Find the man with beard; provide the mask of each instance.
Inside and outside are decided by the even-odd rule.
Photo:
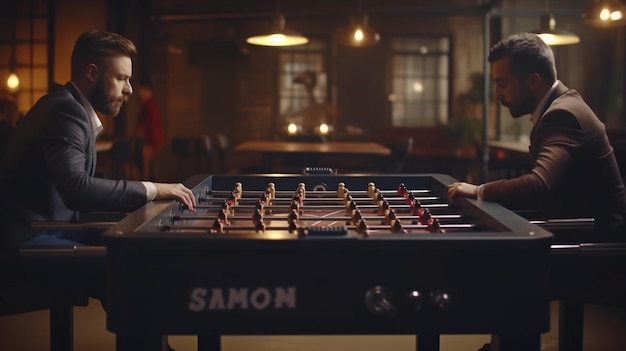
[[[57,85],[37,102],[17,126],[0,165],[0,241],[4,258],[14,258],[21,245],[87,245],[98,244],[101,233],[97,231],[56,231],[36,232],[31,229],[31,221],[78,221],[79,212],[104,211],[132,211],[152,200],[177,200],[191,209],[195,209],[195,199],[191,190],[179,183],[171,184],[95,178],[94,174],[96,166],[96,155],[95,142],[103,128],[98,115],[116,116],[133,91],[130,81],[132,74],[132,61],[136,54],[136,47],[130,40],[114,33],[95,30],[82,34],[76,41],[71,58],[71,81],[64,85]]]
[[[136,54],[135,45],[129,40],[115,33],[93,30],[81,35],[76,41],[71,58],[71,81],[63,86],[57,85],[36,103],[16,127],[0,165],[0,246],[2,257],[2,268],[9,270],[15,262],[19,247],[37,245],[96,245],[100,243],[101,230],[53,231],[36,232],[31,229],[31,221],[78,221],[80,212],[101,211],[132,211],[152,200],[178,200],[191,210],[195,210],[195,199],[191,190],[179,183],[170,184],[94,178],[96,163],[95,142],[103,128],[97,113],[108,116],[116,116],[133,91],[130,81],[132,74],[132,61]],[[91,296],[101,300],[105,309],[105,272],[91,271],[77,278],[75,283],[88,291]],[[142,338],[137,338],[137,349],[144,349]]]
[[[462,182],[451,184],[448,189],[449,201],[462,197],[471,197],[500,203],[510,208],[521,209],[535,209],[546,218],[595,218],[596,239],[623,240],[626,214],[626,195],[620,172],[603,124],[575,90],[569,89],[558,80],[553,52],[537,35],[529,33],[517,33],[499,42],[490,49],[488,60],[492,65],[492,71],[495,84],[495,97],[508,109],[515,119],[528,114],[533,125],[530,136],[530,158],[532,162],[532,172],[513,179],[496,180],[479,186]]]

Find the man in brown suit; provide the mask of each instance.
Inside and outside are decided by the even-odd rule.
[[[591,217],[595,218],[597,233],[603,236],[623,235],[626,210],[626,193],[617,163],[603,124],[575,90],[569,89],[557,79],[553,51],[537,35],[529,33],[517,33],[499,42],[491,48],[488,59],[492,64],[496,98],[508,109],[515,119],[528,114],[533,125],[530,138],[530,156],[532,163],[532,172],[513,179],[504,179],[477,185],[461,182],[450,184],[448,192],[450,202],[459,197],[471,197],[500,203],[508,207],[532,209],[538,210],[546,218],[564,218]]]

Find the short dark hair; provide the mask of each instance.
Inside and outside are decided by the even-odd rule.
[[[510,61],[510,72],[520,78],[522,78],[533,73],[537,73],[549,83],[553,83],[556,79],[556,70],[554,56],[552,49],[537,35],[532,33],[523,32],[514,34],[496,43],[490,50],[488,57],[488,61],[492,63],[500,59],[509,57]]]
[[[118,56],[123,56],[130,57],[133,61],[137,55],[136,47],[132,41],[116,33],[98,30],[91,30],[79,36],[75,43],[71,58],[71,73],[72,79],[78,79],[82,73],[85,66],[91,63],[100,64],[104,58],[108,58]]]

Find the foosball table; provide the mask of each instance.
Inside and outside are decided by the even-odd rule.
[[[467,199],[448,204],[446,187],[456,179],[440,174],[373,175],[369,174],[300,174],[194,176],[185,182],[197,197],[198,208],[192,212],[175,202],[154,202],[131,214],[105,232],[109,286],[107,308],[107,328],[117,335],[117,350],[135,349],[132,340],[139,336],[161,346],[162,335],[198,335],[200,349],[219,350],[221,335],[283,334],[416,334],[419,351],[438,350],[440,334],[491,334],[532,341],[530,350],[540,350],[540,334],[549,330],[549,271],[552,234],[497,204]]]

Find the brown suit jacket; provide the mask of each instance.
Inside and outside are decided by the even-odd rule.
[[[595,218],[597,227],[606,232],[615,232],[623,228],[626,211],[626,193],[617,163],[603,124],[578,93],[559,83],[550,97],[545,110],[531,131],[530,158],[533,166],[531,173],[513,179],[496,181],[485,184],[483,191],[483,200],[499,202],[508,207],[539,210],[546,218],[570,218],[591,217]]]

